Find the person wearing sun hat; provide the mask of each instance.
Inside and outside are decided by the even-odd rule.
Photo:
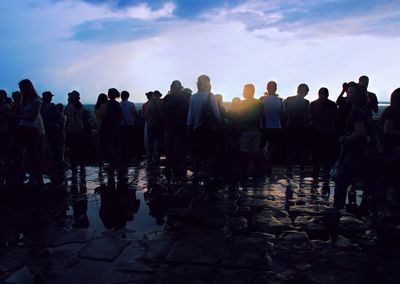
[[[83,120],[84,112],[83,106],[80,101],[80,93],[74,90],[68,94],[68,103],[64,111],[65,115],[67,116],[66,129],[67,140],[70,151],[70,157],[71,163],[74,167],[78,163],[83,164],[82,146],[82,142],[84,139],[84,124]]]

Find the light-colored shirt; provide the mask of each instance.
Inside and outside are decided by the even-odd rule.
[[[83,118],[83,108],[78,108],[74,106],[70,103],[69,102],[65,108],[64,112],[67,117],[67,121],[66,128],[69,131],[81,131],[84,129]]]
[[[280,96],[274,95],[267,95],[263,97],[262,96],[263,110],[263,116],[261,122],[261,128],[268,128],[279,129],[281,128],[280,117],[281,112],[282,114],[283,108],[283,104],[281,98],[278,97]]]
[[[29,115],[33,113],[35,105],[39,104],[39,111],[38,115],[34,120],[30,120],[21,118],[19,125],[22,126],[26,127],[37,128],[38,129],[40,134],[44,133],[44,126],[42,118],[40,112],[40,108],[42,104],[42,102],[40,98],[35,98],[33,101],[26,105],[21,107],[21,114],[23,118],[25,115]]]
[[[208,93],[203,92],[199,92],[197,93],[196,93],[190,97],[188,117],[187,118],[187,125],[189,126],[193,126],[193,130],[194,129],[198,128],[201,124],[201,116],[203,107],[207,101]],[[213,111],[213,113],[216,119],[216,121],[220,122],[220,115],[216,99],[214,95],[211,95],[210,100],[211,107]]]
[[[122,120],[122,125],[128,125],[133,126],[135,118],[134,115],[136,111],[136,108],[134,103],[126,100],[127,101],[121,101],[120,103],[122,114],[123,119]]]

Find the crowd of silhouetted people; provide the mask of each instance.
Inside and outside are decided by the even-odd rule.
[[[234,97],[228,109],[224,107],[222,95],[212,94],[210,78],[202,74],[197,81],[198,92],[194,94],[177,80],[171,83],[169,92],[164,97],[158,90],[146,93],[147,101],[140,110],[129,100],[130,92],[110,88],[107,93],[99,94],[93,114],[82,105],[79,92],[75,90],[68,94],[67,106],[52,103],[53,94],[48,90],[39,96],[30,80],[26,79],[19,82],[19,91],[13,92],[10,99],[4,90],[0,90],[0,157],[2,186],[10,181],[37,185],[43,183],[43,174],[50,174],[69,166],[73,168],[90,163],[105,163],[110,174],[122,166],[129,166],[131,162],[146,158],[153,165],[158,165],[161,154],[166,156],[166,174],[184,178],[189,168],[196,176],[205,176],[212,181],[221,177],[242,178],[271,176],[276,165],[286,165],[286,175],[291,179],[295,168],[301,176],[306,172],[306,165],[311,164],[313,178],[328,182],[331,178],[335,179],[334,209],[340,210],[344,208],[348,188],[356,178],[364,182],[364,196],[378,207],[385,202],[382,180],[394,187],[399,187],[395,178],[400,159],[400,88],[393,91],[390,104],[383,112],[378,121],[373,119],[373,114],[378,112],[378,101],[376,95],[367,89],[369,80],[367,76],[361,76],[357,82],[344,83],[336,102],[329,100],[329,90],[324,87],[319,89],[317,99],[311,103],[305,98],[310,90],[306,83],[299,84],[296,95],[283,99],[277,93],[277,83],[273,81],[268,82],[264,96],[255,99],[255,86],[247,83],[243,88],[243,98]]]

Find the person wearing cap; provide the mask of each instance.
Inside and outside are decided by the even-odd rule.
[[[84,117],[84,110],[83,106],[80,101],[80,93],[74,90],[68,94],[68,103],[64,110],[65,115],[67,116],[66,129],[66,133],[68,145],[70,152],[70,159],[72,167],[76,167],[77,163],[83,164],[82,146],[82,142],[85,138],[83,115]]]
[[[186,169],[185,165],[186,157],[186,120],[188,112],[189,102],[183,94],[183,88],[181,82],[176,80],[171,83],[169,94],[164,97],[162,107],[162,112],[164,124],[164,141],[166,152],[167,167],[172,170],[176,174],[184,174]]]
[[[62,159],[60,155],[61,151],[60,150],[59,134],[60,120],[60,116],[54,103],[52,103],[52,99],[54,95],[50,91],[46,91],[42,93],[42,100],[43,102],[41,110],[41,114],[43,121],[45,129],[46,137],[47,137],[52,154],[55,161],[58,166],[62,166]]]

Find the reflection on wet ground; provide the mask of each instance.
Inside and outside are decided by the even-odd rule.
[[[11,283],[377,283],[399,283],[400,277],[395,270],[400,264],[399,242],[400,238],[399,205],[378,216],[359,218],[349,213],[343,213],[339,222],[329,215],[329,206],[332,202],[333,185],[307,176],[302,177],[295,175],[290,179],[285,176],[282,168],[277,168],[271,178],[251,178],[241,180],[231,177],[216,181],[193,176],[189,170],[185,178],[173,178],[167,175],[163,166],[148,165],[143,161],[112,175],[107,173],[107,168],[87,167],[59,174],[58,179],[39,188],[24,186],[4,188],[1,192],[0,213],[0,281]],[[358,202],[361,192],[357,190]]]

